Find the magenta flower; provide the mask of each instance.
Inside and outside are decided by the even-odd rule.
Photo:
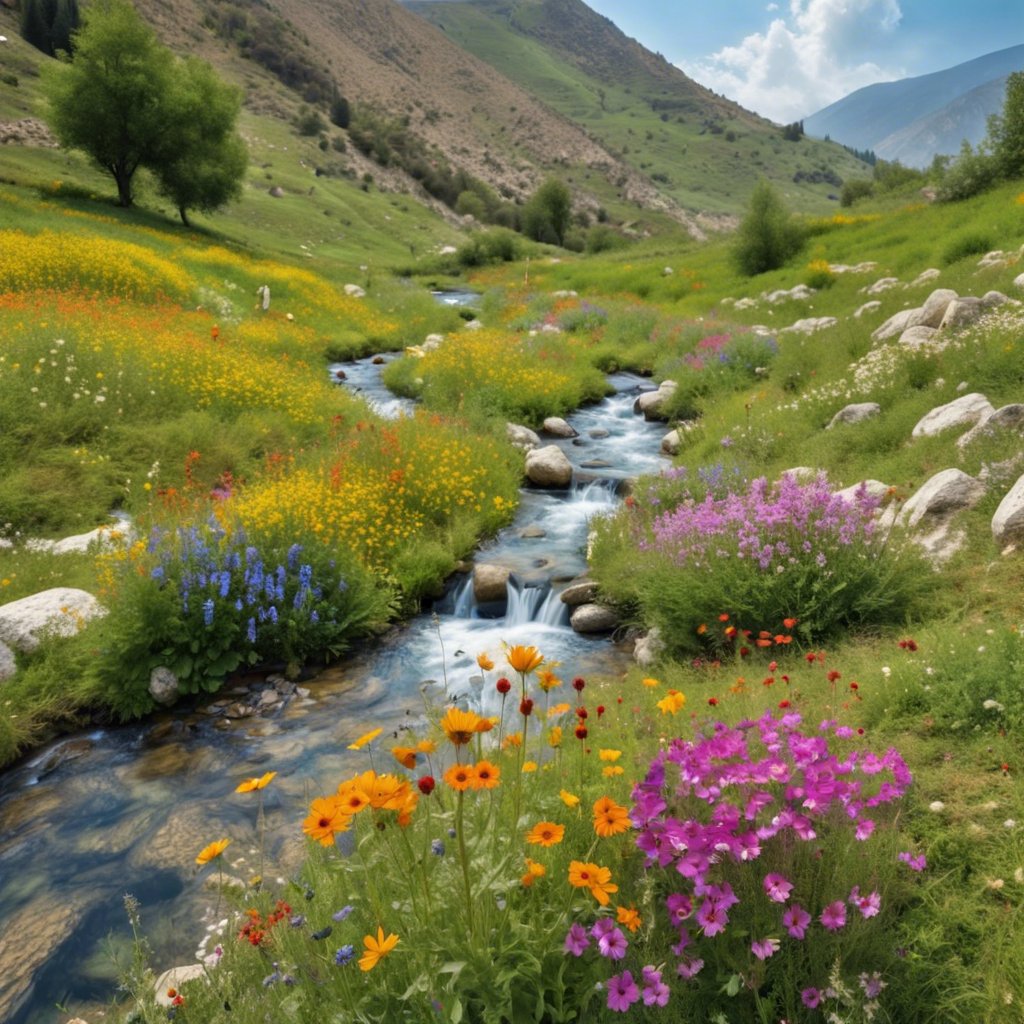
[[[702,959],[682,960],[677,967],[677,974],[685,980],[690,980],[696,976],[704,966],[704,962]]]
[[[644,987],[642,994],[643,1004],[648,1006],[656,1005],[660,1007],[667,1005],[670,995],[669,987],[662,981],[662,973],[653,966],[649,965],[642,968]]]
[[[869,895],[861,896],[859,887],[855,886],[851,891],[848,902],[859,910],[864,918],[869,918],[877,915],[880,911],[880,894],[876,891],[871,892]]]
[[[791,937],[801,940],[805,937],[807,927],[811,920],[811,915],[798,904],[794,903],[785,910],[782,917],[782,922]]]
[[[877,999],[886,984],[882,979],[878,972],[874,972],[870,975],[863,971],[859,976],[859,985],[869,1000]]]
[[[670,919],[673,923],[678,925],[692,914],[693,907],[691,898],[685,894],[675,893],[666,898],[666,905]]]
[[[762,940],[755,940],[751,946],[752,951],[759,960],[763,961],[769,958],[778,950],[780,943],[777,938],[770,938]]]
[[[626,1012],[630,1006],[641,998],[639,989],[629,971],[625,971],[620,975],[610,977],[607,983],[607,1005],[609,1009],[618,1012]]]
[[[715,901],[707,898],[702,904],[696,915],[697,922],[703,929],[706,937],[711,937],[724,931],[728,921],[728,913]]]
[[[858,822],[855,832],[855,838],[859,841],[864,841],[868,839],[875,829],[875,822],[870,819],[863,819]]]
[[[793,888],[793,884],[780,875],[775,873],[771,873],[765,876],[763,884],[766,892],[770,900],[780,903],[784,903],[788,900]]]
[[[628,947],[628,943],[623,932],[617,927],[601,935],[597,941],[600,954],[614,960],[619,960],[625,957]]]
[[[821,994],[818,989],[812,987],[804,989],[801,993],[801,999],[804,1005],[810,1009],[814,1009],[821,1003]]]
[[[903,851],[898,854],[898,860],[907,864],[913,871],[918,872],[924,871],[927,865],[924,853],[916,856],[907,851]]]
[[[846,911],[845,906],[842,901],[838,900],[825,907],[819,917],[820,923],[828,930],[833,931],[837,931],[844,927],[846,920]]]
[[[586,930],[578,923],[574,923],[570,928],[566,936],[564,946],[565,951],[577,957],[581,956],[588,947],[590,943]]]

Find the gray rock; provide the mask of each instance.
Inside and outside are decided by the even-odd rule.
[[[1005,265],[1007,261],[1007,254],[1000,250],[995,250],[987,253],[977,262],[977,268],[997,267]]]
[[[938,278],[941,272],[936,268],[928,268],[920,273],[910,284],[909,287],[916,287]]]
[[[0,683],[14,676],[16,672],[16,664],[14,652],[4,643],[0,642]]]
[[[540,539],[546,537],[546,531],[537,524],[531,524],[521,530],[519,536],[524,539]]]
[[[980,300],[983,306],[987,308],[997,308],[1000,306],[1012,301],[1010,298],[1003,293],[996,290],[990,290],[983,295]]]
[[[780,479],[785,476],[793,477],[799,483],[807,483],[816,481],[821,471],[810,467],[798,466],[784,470],[780,475]]]
[[[576,607],[594,602],[598,592],[598,585],[594,581],[583,579],[574,582],[565,588],[559,596],[562,602],[571,607]]]
[[[30,652],[38,647],[41,637],[49,632],[59,636],[73,636],[86,622],[108,614],[94,596],[82,590],[70,588],[53,588],[0,606],[0,640],[19,651]]]
[[[850,503],[855,503],[862,487],[868,497],[883,503],[890,494],[890,487],[879,480],[867,479],[862,482],[840,490],[836,492],[837,496]]]
[[[358,285],[353,283],[348,283],[343,286],[344,293],[348,296],[358,298],[364,298],[366,294],[365,289]]]
[[[602,469],[611,467],[611,463],[601,459],[591,459],[579,464],[581,469]]]
[[[506,599],[508,582],[510,575],[510,571],[507,567],[485,563],[481,563],[474,566],[473,573],[473,590],[475,599],[479,603],[486,603],[502,601]]]
[[[529,428],[521,425],[506,423],[506,436],[512,445],[523,450],[530,450],[539,447],[540,441],[539,435]]]
[[[974,427],[956,441],[959,448],[965,448],[979,437],[993,435],[1002,430],[1016,430],[1024,434],[1024,404],[1015,403],[1000,408],[987,417],[978,421]]]
[[[873,332],[871,338],[875,341],[882,341],[900,335],[907,329],[918,325],[918,319],[922,309],[914,308],[901,311],[890,317]]]
[[[478,319],[473,319],[464,323],[464,329],[474,331],[479,330],[483,328],[483,323]]]
[[[151,697],[159,705],[170,705],[176,702],[179,694],[179,681],[176,675],[169,667],[160,666],[153,669],[151,673],[148,688]]]
[[[424,352],[435,351],[444,341],[444,336],[437,333],[432,333],[427,335],[421,347]]]
[[[804,284],[799,284],[788,290],[781,289],[766,293],[762,293],[762,298],[770,304],[778,304],[785,301],[801,301],[806,300],[816,294],[816,290]]]
[[[543,422],[542,428],[546,434],[562,438],[573,438],[578,436],[578,432],[561,417],[548,417]]]
[[[285,193],[282,187],[278,186],[274,186],[269,189],[269,196],[276,198],[281,198],[285,196]]]
[[[640,667],[647,668],[653,666],[660,658],[664,651],[664,646],[659,627],[652,627],[645,636],[639,637],[634,644],[633,658]]]
[[[838,322],[838,318],[827,316],[825,317],[805,318],[797,321],[791,325],[780,330],[779,333],[799,333],[808,335],[835,326]]]
[[[660,446],[661,451],[668,455],[674,456],[679,453],[681,446],[681,440],[679,430],[677,429],[671,431],[662,438]]]
[[[175,967],[163,972],[157,979],[155,983],[155,997],[158,1005],[168,1007],[172,1006],[172,999],[167,996],[168,989],[180,990],[184,984],[200,978],[206,978],[207,971],[204,965],[197,963]]]
[[[573,471],[571,463],[562,450],[554,444],[527,452],[525,467],[526,476],[534,486],[549,488],[566,488],[571,484]]]
[[[610,436],[610,432],[603,428],[593,428],[588,431],[588,436],[593,439],[603,439]]]
[[[1023,273],[1014,278],[1013,283],[1014,287],[1019,290],[1024,291],[1024,273]]]
[[[938,332],[936,328],[922,325],[917,325],[908,328],[900,334],[898,342],[900,345],[910,348],[915,348],[930,341]]]
[[[855,424],[879,415],[881,411],[880,404],[872,402],[856,403],[848,405],[836,413],[825,429],[831,429],[840,424]]]
[[[979,319],[986,310],[980,299],[972,297],[961,297],[949,303],[939,327],[944,330],[957,329],[970,325]]]
[[[587,634],[611,632],[620,625],[619,615],[612,609],[598,603],[587,603],[575,607],[570,618],[570,623],[575,632]]]
[[[880,308],[882,304],[879,300],[872,300],[863,304],[854,312],[853,317],[859,319],[865,315],[873,312]]]
[[[58,555],[80,553],[86,553],[90,551],[106,551],[126,546],[134,541],[135,535],[133,528],[128,524],[119,524],[109,526],[102,526],[83,534],[69,536],[56,541],[37,539],[30,539],[25,542],[26,549],[37,552],[47,552]]]
[[[993,517],[991,525],[994,540],[1002,547],[1020,540],[1024,535],[1024,476],[1021,476],[1001,501]]]
[[[919,525],[926,517],[930,519],[944,518],[962,509],[971,507],[979,501],[984,493],[984,484],[958,469],[950,468],[935,474],[911,496],[900,511],[897,521],[911,529]]]
[[[951,302],[958,298],[957,292],[951,289],[937,289],[929,295],[921,309],[918,326],[938,328]]]
[[[880,294],[895,287],[899,284],[899,279],[894,277],[885,277],[875,282],[865,289],[866,294],[873,295]]]
[[[983,419],[987,419],[995,410],[984,395],[977,393],[970,393],[942,406],[934,408],[915,425],[912,432],[913,437],[931,436],[954,427],[972,425]]]

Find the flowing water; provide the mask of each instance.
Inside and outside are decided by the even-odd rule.
[[[515,522],[479,550],[477,560],[511,568],[506,608],[477,607],[469,577],[457,578],[434,608],[389,633],[385,638],[309,681],[274,714],[229,722],[222,704],[163,713],[140,725],[96,730],[66,738],[0,777],[0,1021],[10,1024],[50,1024],[58,1004],[86,1014],[115,996],[118,972],[111,956],[129,956],[129,929],[121,901],[126,892],[138,898],[155,969],[194,961],[213,897],[190,869],[197,851],[214,839],[231,836],[226,869],[242,879],[258,871],[255,795],[232,792],[239,779],[273,769],[279,774],[265,793],[267,860],[282,883],[301,865],[305,844],[299,827],[308,800],[366,765],[366,754],[345,749],[353,739],[376,725],[395,735],[423,720],[425,704],[450,695],[494,714],[493,702],[481,691],[475,655],[487,650],[498,662],[502,643],[535,645],[573,674],[623,672],[629,655],[608,641],[574,634],[559,593],[584,568],[588,522],[616,507],[622,480],[665,465],[658,451],[663,427],[645,423],[631,412],[637,391],[649,384],[621,373],[610,378],[615,394],[569,418],[580,437],[558,441],[578,470],[573,488],[558,493],[524,489]],[[364,360],[331,367],[345,371],[345,383],[384,415],[397,415],[410,405],[391,396],[380,382],[381,364]],[[241,698],[244,688],[217,698]]]

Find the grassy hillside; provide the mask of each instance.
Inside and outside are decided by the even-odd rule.
[[[509,3],[502,0],[412,3],[407,6],[442,29],[449,38],[485,61],[572,120],[584,126],[590,135],[645,175],[687,209],[714,215],[739,213],[758,178],[764,176],[776,183],[796,209],[822,213],[831,205],[827,195],[838,194],[839,180],[864,174],[864,166],[840,147],[805,139],[797,143],[782,140],[778,127],[697,85],[661,57],[650,53],[577,0]]]

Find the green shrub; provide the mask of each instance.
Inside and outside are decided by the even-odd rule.
[[[962,259],[989,251],[993,245],[991,236],[984,232],[975,230],[961,234],[950,241],[944,249],[941,257],[944,264],[949,265],[957,262]]]
[[[782,267],[803,245],[804,231],[785,208],[778,194],[766,180],[762,179],[755,188],[747,213],[739,228],[733,251],[733,260],[740,273],[746,276],[752,276]]]
[[[874,182],[869,179],[850,179],[844,183],[840,192],[840,206],[845,208],[851,206],[860,199],[873,195],[874,191]]]

